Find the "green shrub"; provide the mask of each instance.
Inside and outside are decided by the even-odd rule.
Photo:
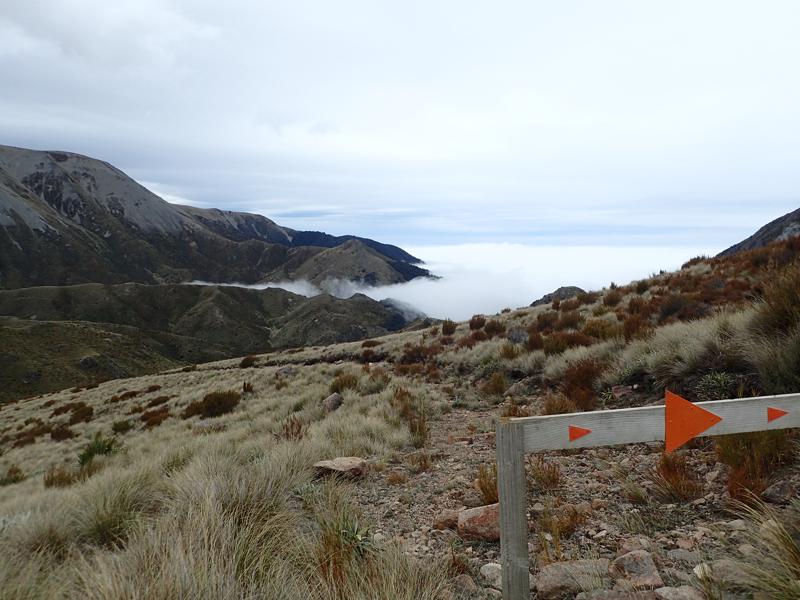
[[[94,437],[83,449],[78,456],[78,464],[83,467],[90,463],[95,456],[102,455],[108,455],[118,451],[119,445],[117,441],[112,438],[103,438],[100,432],[97,432]]]
[[[737,378],[732,374],[725,372],[712,372],[701,377],[695,387],[695,393],[701,401],[707,401],[720,400],[730,398],[735,394],[737,383]]]
[[[185,408],[181,415],[184,420],[199,415],[203,418],[214,418],[233,411],[238,404],[241,398],[241,394],[237,391],[226,391],[224,392],[213,392],[208,394],[200,401],[193,401]]]

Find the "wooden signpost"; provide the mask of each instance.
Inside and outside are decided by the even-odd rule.
[[[528,531],[526,508],[526,477],[523,455],[537,451],[593,447],[664,440],[668,451],[673,451],[697,436],[711,436],[800,427],[800,394],[791,394],[693,403],[667,391],[665,405],[659,406],[522,418],[503,418],[498,425],[496,439],[500,516],[503,598],[507,600],[528,600],[530,596],[529,578]]]

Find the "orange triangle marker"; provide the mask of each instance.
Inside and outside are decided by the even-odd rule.
[[[666,449],[668,453],[680,447],[722,420],[719,416],[698,406],[671,392],[666,391],[665,426]]]
[[[568,428],[569,432],[569,440],[574,441],[587,435],[593,431],[590,429],[570,425]]]
[[[771,422],[780,418],[790,413],[783,410],[771,407],[768,407],[767,410],[768,422]]]

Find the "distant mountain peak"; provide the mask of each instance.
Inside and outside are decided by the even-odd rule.
[[[739,252],[763,247],[775,241],[785,240],[800,235],[800,208],[770,222],[759,229],[756,233],[742,241],[721,252],[718,256],[727,256]]]

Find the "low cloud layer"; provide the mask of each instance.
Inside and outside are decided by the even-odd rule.
[[[306,281],[285,282],[246,286],[260,289],[276,287],[310,297],[324,292],[344,298],[360,292],[376,300],[392,299],[413,307],[431,317],[464,320],[477,313],[493,314],[507,307],[516,308],[524,306],[562,285],[576,285],[588,290],[601,289],[614,281],[621,284],[645,277],[661,269],[673,270],[693,256],[715,254],[719,249],[705,247],[685,248],[581,246],[540,247],[515,244],[470,244],[464,245],[410,248],[411,252],[426,261],[426,266],[442,279],[416,279],[407,283],[376,287],[367,287],[337,280],[328,280],[319,288]]]

